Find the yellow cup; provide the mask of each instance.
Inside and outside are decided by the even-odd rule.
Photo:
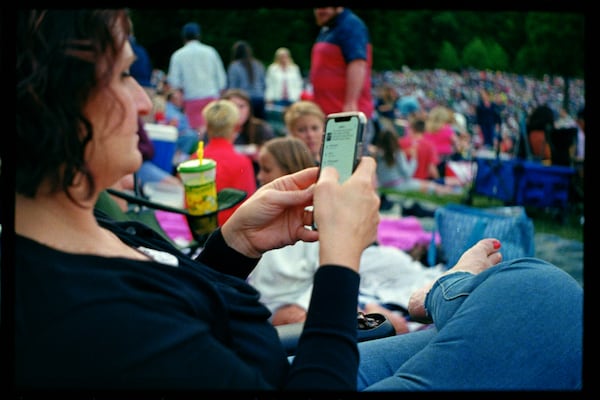
[[[191,215],[202,215],[214,212],[218,210],[216,183],[215,184],[216,170],[216,162],[211,159],[205,159],[201,160],[193,159],[184,162],[178,165],[177,170],[181,178],[184,185],[186,207]]]

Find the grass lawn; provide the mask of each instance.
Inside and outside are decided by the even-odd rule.
[[[570,206],[566,213],[551,209],[541,209],[533,207],[526,207],[526,213],[533,221],[536,233],[551,233],[566,239],[576,240],[583,242],[583,226],[581,222],[581,218],[583,214],[583,204],[576,204]],[[400,194],[397,192],[384,189],[380,189],[380,193],[387,193],[391,194],[395,197],[418,200],[441,205],[449,203],[465,203],[467,195],[448,195],[440,196],[417,192],[404,193]],[[496,207],[505,205],[502,201],[475,194],[472,199],[472,206],[479,207]]]

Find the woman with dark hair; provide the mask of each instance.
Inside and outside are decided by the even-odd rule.
[[[266,121],[260,118],[255,115],[250,96],[247,92],[241,89],[227,89],[221,96],[221,98],[231,100],[237,105],[240,110],[238,129],[238,134],[234,144],[243,145],[255,145],[259,147],[265,142],[275,136],[272,126]]]
[[[255,116],[262,119],[266,119],[265,108],[266,72],[264,64],[253,56],[253,51],[248,42],[241,40],[234,43],[232,47],[231,60],[227,70],[228,88],[234,88],[241,89],[247,92],[251,100],[253,112]]]
[[[136,57],[128,40],[130,26],[127,11],[86,9],[18,10],[16,14],[16,147],[14,349],[5,349],[15,355],[15,388],[20,391],[47,389],[112,390],[118,389],[173,390],[266,390],[304,388],[355,389],[358,358],[356,341],[357,323],[356,306],[360,253],[376,238],[379,200],[373,188],[375,162],[366,157],[344,187],[338,184],[335,169],[324,170],[317,183],[318,168],[312,168],[275,180],[247,199],[222,227],[213,232],[199,256],[193,260],[144,224],[131,221],[116,222],[94,208],[101,193],[140,167],[143,158],[138,146],[138,117],[152,112],[152,101],[128,70]],[[269,310],[259,302],[259,295],[245,280],[265,251],[300,241],[326,243],[314,284],[322,294],[316,296],[305,328],[313,332],[298,346],[298,359],[290,362],[273,326],[268,322]],[[321,233],[304,228],[313,223],[314,214],[304,210],[311,203],[318,207],[314,220],[323,228]],[[313,370],[315,362],[331,372]],[[351,248],[341,252],[341,243]],[[341,356],[347,365],[337,365]],[[336,350],[325,355],[323,349]]]
[[[364,156],[353,174],[342,186],[335,168],[308,168],[265,184],[246,200],[226,222],[209,236],[201,253],[193,260],[143,223],[113,220],[93,207],[103,191],[140,167],[143,158],[138,148],[138,116],[152,112],[151,99],[128,71],[135,57],[128,39],[130,24],[125,10],[82,9],[16,10],[16,185],[14,231],[14,326],[14,346],[1,354],[14,354],[14,387],[18,393],[51,389],[103,391],[112,390],[310,390],[521,389],[581,389],[583,289],[565,272],[543,261],[528,258],[501,262],[500,242],[490,237],[477,243],[441,278],[417,291],[409,305],[412,317],[433,320],[436,328],[357,344],[357,308],[360,257],[364,249],[376,240],[379,217],[379,198],[375,190],[375,160]],[[311,301],[294,359],[289,359],[257,291],[245,281],[265,251],[304,241],[317,242],[321,244]],[[317,223],[319,231],[304,228]],[[314,204],[314,213],[305,209]]]
[[[251,99],[249,95],[245,90],[239,89],[227,89],[220,97],[224,99],[230,100],[236,104],[239,110],[239,121],[237,127],[237,135],[234,141],[237,150],[249,156],[253,163],[254,172],[256,177],[259,168],[257,158],[259,150],[266,141],[275,137],[275,133],[273,127],[265,120],[257,117],[254,113]]]

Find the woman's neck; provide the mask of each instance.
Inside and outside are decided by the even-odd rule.
[[[55,194],[38,194],[34,199],[18,194],[16,195],[15,210],[15,231],[20,234],[34,239],[49,238],[56,240],[62,235],[69,234],[69,232],[94,232],[98,227],[93,214],[94,200],[79,205],[69,199],[63,191]]]
[[[17,193],[15,205],[15,232],[18,234],[60,251],[78,254],[92,254],[106,256],[120,256],[145,260],[149,258],[131,248],[111,232],[99,225],[93,213],[96,197],[78,204],[70,200],[63,191],[55,194],[45,195],[38,194],[35,198],[26,197]]]

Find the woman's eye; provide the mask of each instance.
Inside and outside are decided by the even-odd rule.
[[[121,75],[123,79],[124,78],[131,77],[131,74],[129,70],[125,70],[127,71],[123,71]]]

